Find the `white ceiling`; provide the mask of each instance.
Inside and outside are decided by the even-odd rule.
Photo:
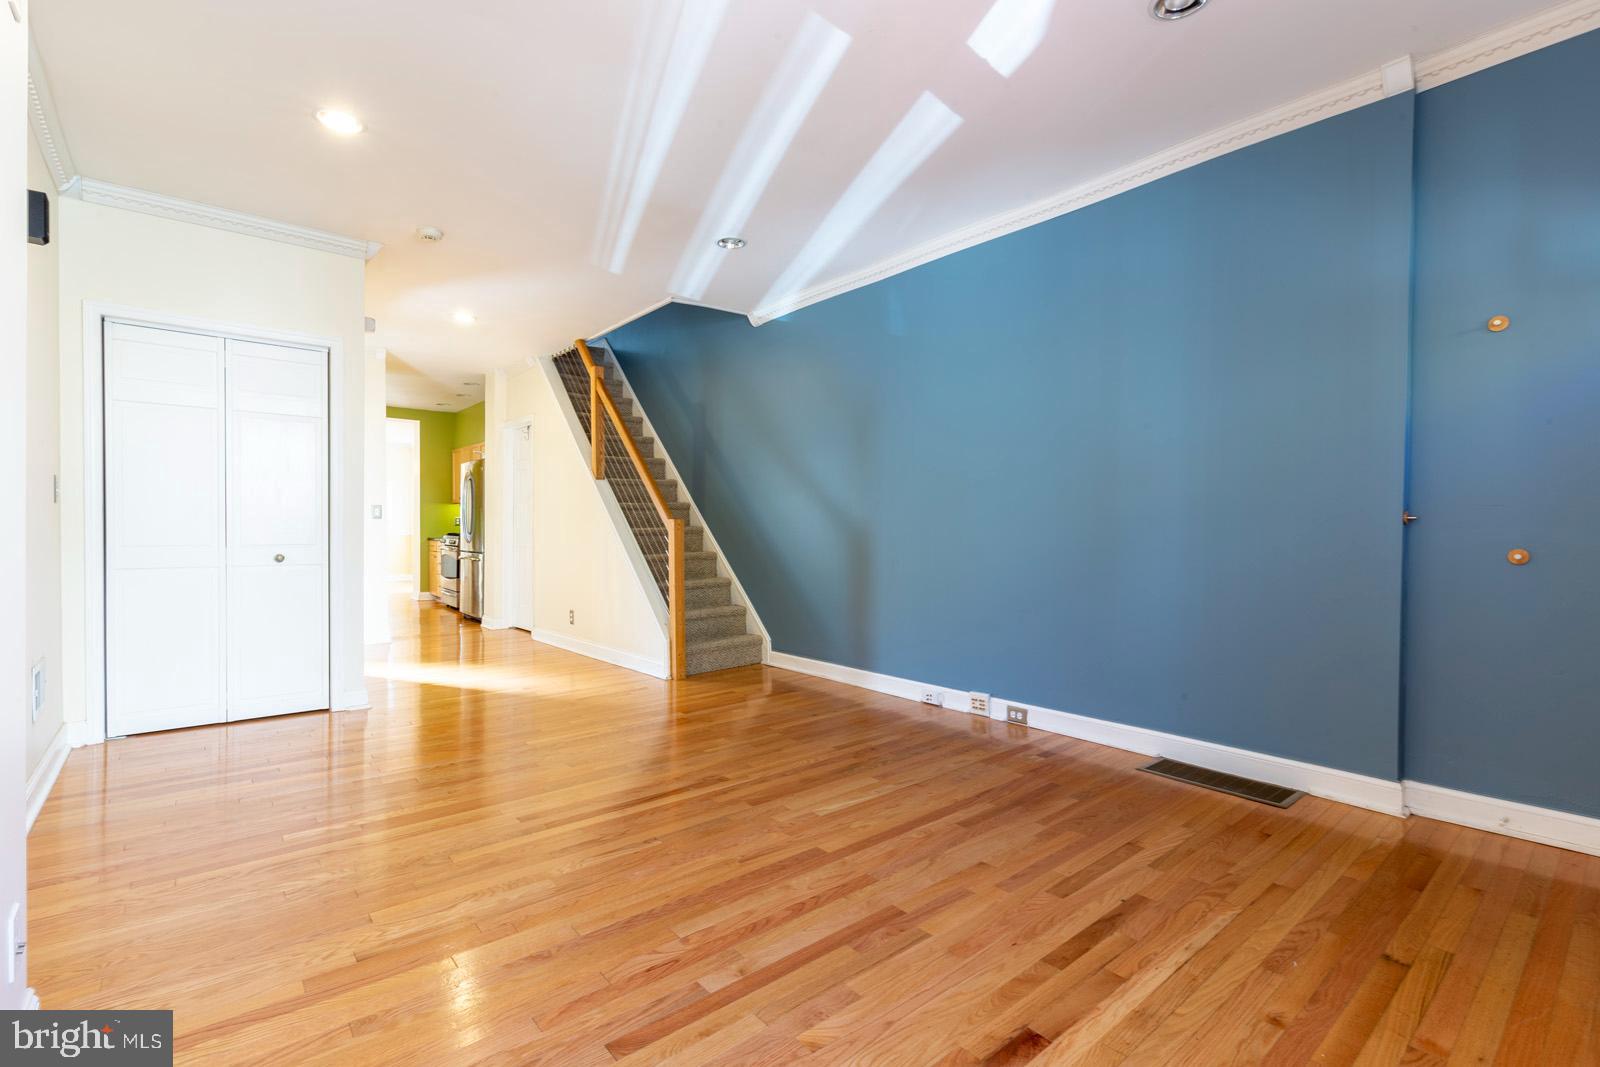
[[[272,4],[182,0],[59,0],[34,6],[33,30],[77,170],[86,176],[384,243],[368,266],[367,307],[393,366],[440,389],[603,329],[669,296],[681,258],[690,267],[733,212],[748,248],[714,255],[701,302],[746,313],[806,284],[849,273],[977,220],[1045,198],[1175,144],[1410,54],[1434,53],[1548,6],[1545,0],[1216,0],[1190,20],[1162,24],[1148,15],[1148,0],[1000,0],[988,62],[966,43],[998,0],[454,0],[277,0]],[[366,133],[339,139],[311,118],[323,106],[346,107],[366,120]],[[638,229],[624,258],[617,248],[631,211]],[[446,231],[439,245],[415,239],[422,224]],[[458,307],[477,314],[471,328],[451,322]],[[1045,32],[1029,55],[1030,26]]]
[[[384,354],[386,406],[446,412],[455,412],[482,402],[485,398],[484,375],[461,370],[451,371],[441,367],[428,372],[417,368],[392,351]]]

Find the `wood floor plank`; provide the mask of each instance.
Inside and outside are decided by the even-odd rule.
[[[1600,1056],[1600,859],[1419,819],[1403,821],[1309,797],[1281,811],[1136,772],[1139,756],[759,666],[667,683],[466,621],[438,605],[395,600],[395,642],[368,656],[371,711],[304,715],[143,736],[73,752],[30,837],[30,979],[47,1007],[174,1009],[178,1063],[498,1065],[885,1065],[1349,1063],[1594,1063]]]

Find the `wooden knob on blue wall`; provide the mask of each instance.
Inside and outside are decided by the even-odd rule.
[[[1488,320],[1487,327],[1489,331],[1497,333],[1506,330],[1510,324],[1510,320],[1508,316],[1502,315],[1495,315]]]
[[[1531,553],[1524,549],[1517,548],[1509,551],[1506,556],[1508,562],[1516,566],[1521,566],[1527,564],[1531,558]]]

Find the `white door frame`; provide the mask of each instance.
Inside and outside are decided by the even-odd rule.
[[[526,417],[503,422],[501,430],[504,474],[501,484],[505,497],[505,528],[503,532],[507,550],[505,560],[514,560],[516,540],[515,515],[514,457],[516,446],[515,434],[527,434],[530,453],[530,476],[532,469],[532,418]],[[517,573],[515,562],[501,568],[505,577],[502,581],[500,602],[503,606],[505,627],[517,626],[515,585],[513,579]],[[529,587],[530,605],[533,598],[533,566],[531,558],[522,563],[527,572],[523,576]],[[531,491],[528,505],[532,507]],[[530,529],[530,542],[534,533]],[[528,518],[532,526],[532,514]]]
[[[102,743],[107,737],[105,571],[104,375],[103,322],[107,318],[136,325],[328,351],[329,513],[329,697],[333,711],[366,705],[362,679],[341,678],[345,636],[352,612],[361,612],[363,605],[348,606],[337,592],[343,588],[346,566],[342,549],[345,534],[344,355],[340,339],[183,316],[101,302],[85,301],[83,319],[83,392],[85,620],[85,743]]]
[[[518,542],[510,521],[515,513],[515,495],[517,491],[517,476],[512,458],[515,448],[513,435],[527,430],[530,443],[533,438],[533,419],[523,418],[502,421],[498,442],[494,443],[494,472],[490,476],[490,485],[504,504],[496,510],[499,520],[494,531],[494,542],[490,546],[492,556],[500,561],[488,568],[496,593],[493,619],[482,619],[486,629],[505,630],[517,624],[517,597],[512,586],[512,555]],[[533,581],[533,560],[528,562],[528,581]],[[505,545],[503,550],[494,550],[493,544]]]

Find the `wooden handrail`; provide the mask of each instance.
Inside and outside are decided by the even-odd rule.
[[[608,391],[602,387],[602,371],[596,363],[585,340],[577,339],[575,346],[588,372],[590,382],[591,462],[595,480],[605,479],[604,424],[599,414],[602,409],[615,430],[661,518],[667,535],[669,644],[672,679],[686,678],[686,657],[684,533],[684,521],[673,515],[661,489]]]

